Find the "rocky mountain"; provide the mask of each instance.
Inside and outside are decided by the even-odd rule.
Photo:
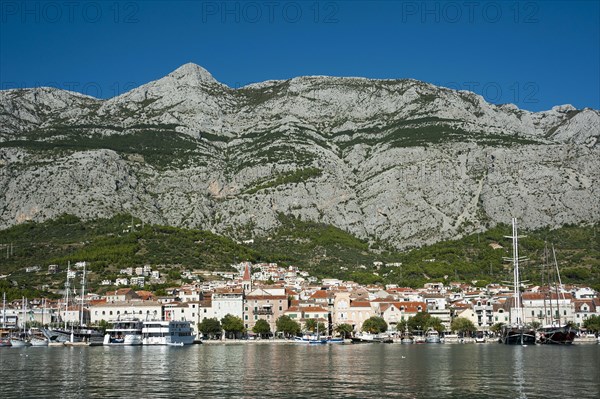
[[[536,113],[520,110],[513,104],[493,105],[472,92],[456,91],[413,80],[377,80],[315,76],[264,82],[234,89],[217,82],[210,73],[195,64],[186,64],[164,77],[106,101],[52,88],[0,90],[0,228],[29,220],[45,220],[66,212],[88,219],[126,212],[151,222],[180,226],[193,226],[242,238],[268,234],[279,224],[278,213],[331,224],[369,240],[384,240],[400,248],[429,243],[483,229],[516,216],[526,228],[600,221],[600,111],[591,109],[579,110],[567,105]]]

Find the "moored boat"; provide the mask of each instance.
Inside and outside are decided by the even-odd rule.
[[[10,335],[10,330],[6,329],[2,329],[1,331],[0,329],[0,347],[10,347],[11,345],[10,338],[9,333]]]
[[[538,342],[541,344],[567,345],[572,344],[577,334],[576,329],[568,324],[561,324],[560,308],[561,304],[560,300],[565,301],[565,297],[564,293],[554,246],[552,246],[552,253],[554,258],[555,270],[555,291],[552,295],[550,283],[548,287],[549,291],[544,297],[544,314],[548,325],[542,327],[537,330],[538,338]],[[549,312],[546,308],[546,298],[549,297]],[[548,319],[551,313],[555,314],[555,318]],[[546,255],[545,258],[548,259],[547,248],[545,248]],[[556,299],[553,305],[553,295]],[[551,280],[549,275],[549,282]],[[552,308],[554,304],[555,309]]]
[[[94,346],[103,344],[103,334],[99,331],[95,329],[82,327],[83,328],[73,328],[72,330],[59,328],[44,328],[40,329],[43,334],[49,341],[49,343],[75,343],[88,344]]]
[[[15,348],[31,346],[31,344],[27,339],[19,337],[14,336],[10,338],[10,343],[13,348]]]
[[[112,327],[107,329],[104,338],[103,344],[108,346],[117,345],[131,346],[132,345],[142,345],[142,335],[143,323],[138,319],[132,319],[118,320],[111,323]]]
[[[567,345],[572,344],[576,336],[576,330],[567,325],[563,326],[545,326],[538,329],[538,340],[540,344],[548,344]]]
[[[425,340],[426,343],[439,343],[441,342],[439,334],[435,329],[431,328],[429,328],[426,333]]]
[[[142,328],[142,345],[170,345],[174,346],[189,345],[194,343],[194,338],[192,334],[191,322],[187,321],[157,321],[144,321]]]
[[[500,342],[504,344],[515,345],[534,345],[536,340],[535,339],[535,330],[529,326],[514,324],[516,325],[511,325],[503,326],[501,331]]]
[[[512,238],[512,258],[505,258],[513,263],[513,288],[514,314],[511,313],[511,319],[516,320],[510,325],[506,325],[502,326],[500,342],[504,344],[515,345],[524,345],[535,344],[535,330],[523,323],[524,318],[521,297],[521,284],[519,268],[519,262],[524,259],[519,257],[518,246],[518,235],[517,222],[516,218],[512,218],[512,235],[505,238]]]
[[[44,347],[48,346],[49,342],[49,341],[43,334],[39,329],[31,329],[30,332],[30,342],[32,346],[37,347]]]
[[[313,345],[327,344],[329,340],[325,337],[321,337],[317,335],[305,335],[301,337],[296,337],[294,338],[294,342],[299,343]]]
[[[356,344],[361,343],[393,343],[393,339],[389,335],[383,334],[360,333],[351,338],[352,343]]]

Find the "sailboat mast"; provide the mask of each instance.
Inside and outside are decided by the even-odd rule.
[[[542,266],[542,270],[541,277],[542,279],[541,286],[543,290],[544,300],[543,298],[544,312],[544,320],[546,325],[548,324],[546,300],[547,294],[544,288],[543,287],[545,286],[544,281],[545,270],[546,268],[548,256],[547,251],[547,242],[545,242],[544,253],[544,262]]]
[[[69,282],[70,274],[70,261],[68,261],[67,278],[66,277],[65,289],[66,293],[65,300],[64,324],[65,331],[67,328],[67,316],[69,300],[70,280]]]
[[[513,217],[512,222],[513,255],[514,277],[514,284],[515,310],[517,314],[517,324],[522,324],[522,313],[520,291],[519,261],[518,252],[517,220]]]
[[[3,328],[6,328],[6,294],[7,293],[3,292]]]
[[[81,293],[81,306],[80,313],[79,326],[81,327],[83,323],[84,317],[83,318],[84,312],[84,303],[85,289],[86,269],[86,262],[82,262],[83,266],[82,284]]]
[[[522,260],[528,260],[525,258],[519,258],[518,242],[518,238],[526,236],[518,236],[517,219],[512,217],[512,235],[504,237],[512,239],[512,257],[508,257],[504,258],[505,261],[509,261],[513,263],[513,287],[514,307],[516,323],[514,324],[520,325],[524,324],[524,317],[522,305],[520,289],[521,283],[520,279],[519,262]],[[513,318],[511,313],[511,315],[511,321]]]
[[[25,310],[25,298],[23,295],[22,300],[22,313],[23,319],[21,325],[22,332],[22,336],[24,336],[25,330],[25,321],[26,317]]]
[[[556,269],[556,271],[558,282],[559,285],[556,288],[557,304],[558,320],[558,324],[560,327],[561,323],[560,309],[559,298],[559,287],[560,289],[560,293],[562,294],[563,300],[565,299],[560,275],[557,261],[556,256],[554,245],[552,245],[553,256]]]

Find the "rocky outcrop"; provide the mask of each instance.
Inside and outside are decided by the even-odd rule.
[[[600,145],[600,111],[562,106],[534,114],[511,105],[491,105],[473,93],[446,89],[413,80],[371,80],[356,78],[304,77],[283,81],[268,81],[234,90],[216,81],[205,69],[188,63],[167,76],[107,101],[48,88],[0,91],[0,227],[5,227],[27,220],[43,220],[67,212],[86,218],[102,217],[125,211],[152,222],[197,227],[240,236],[268,234],[278,225],[278,212],[334,225],[363,238],[385,240],[401,248],[455,237],[518,217],[523,227],[559,226],[566,223],[583,223],[600,221]]]

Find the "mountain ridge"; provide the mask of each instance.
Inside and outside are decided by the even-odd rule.
[[[265,236],[278,226],[278,213],[333,225],[373,242],[381,239],[401,248],[477,232],[518,215],[527,228],[599,221],[600,217],[599,151],[600,111],[564,105],[536,113],[519,109],[512,104],[492,105],[474,93],[443,88],[413,80],[375,80],[362,78],[304,77],[259,83],[233,89],[216,81],[208,71],[194,64],[185,64],[166,76],[111,99],[101,100],[50,89],[10,90],[0,92],[0,228],[27,220],[44,220],[74,209],[81,218],[107,217],[117,213],[131,213],[149,222],[201,228],[234,236]]]

